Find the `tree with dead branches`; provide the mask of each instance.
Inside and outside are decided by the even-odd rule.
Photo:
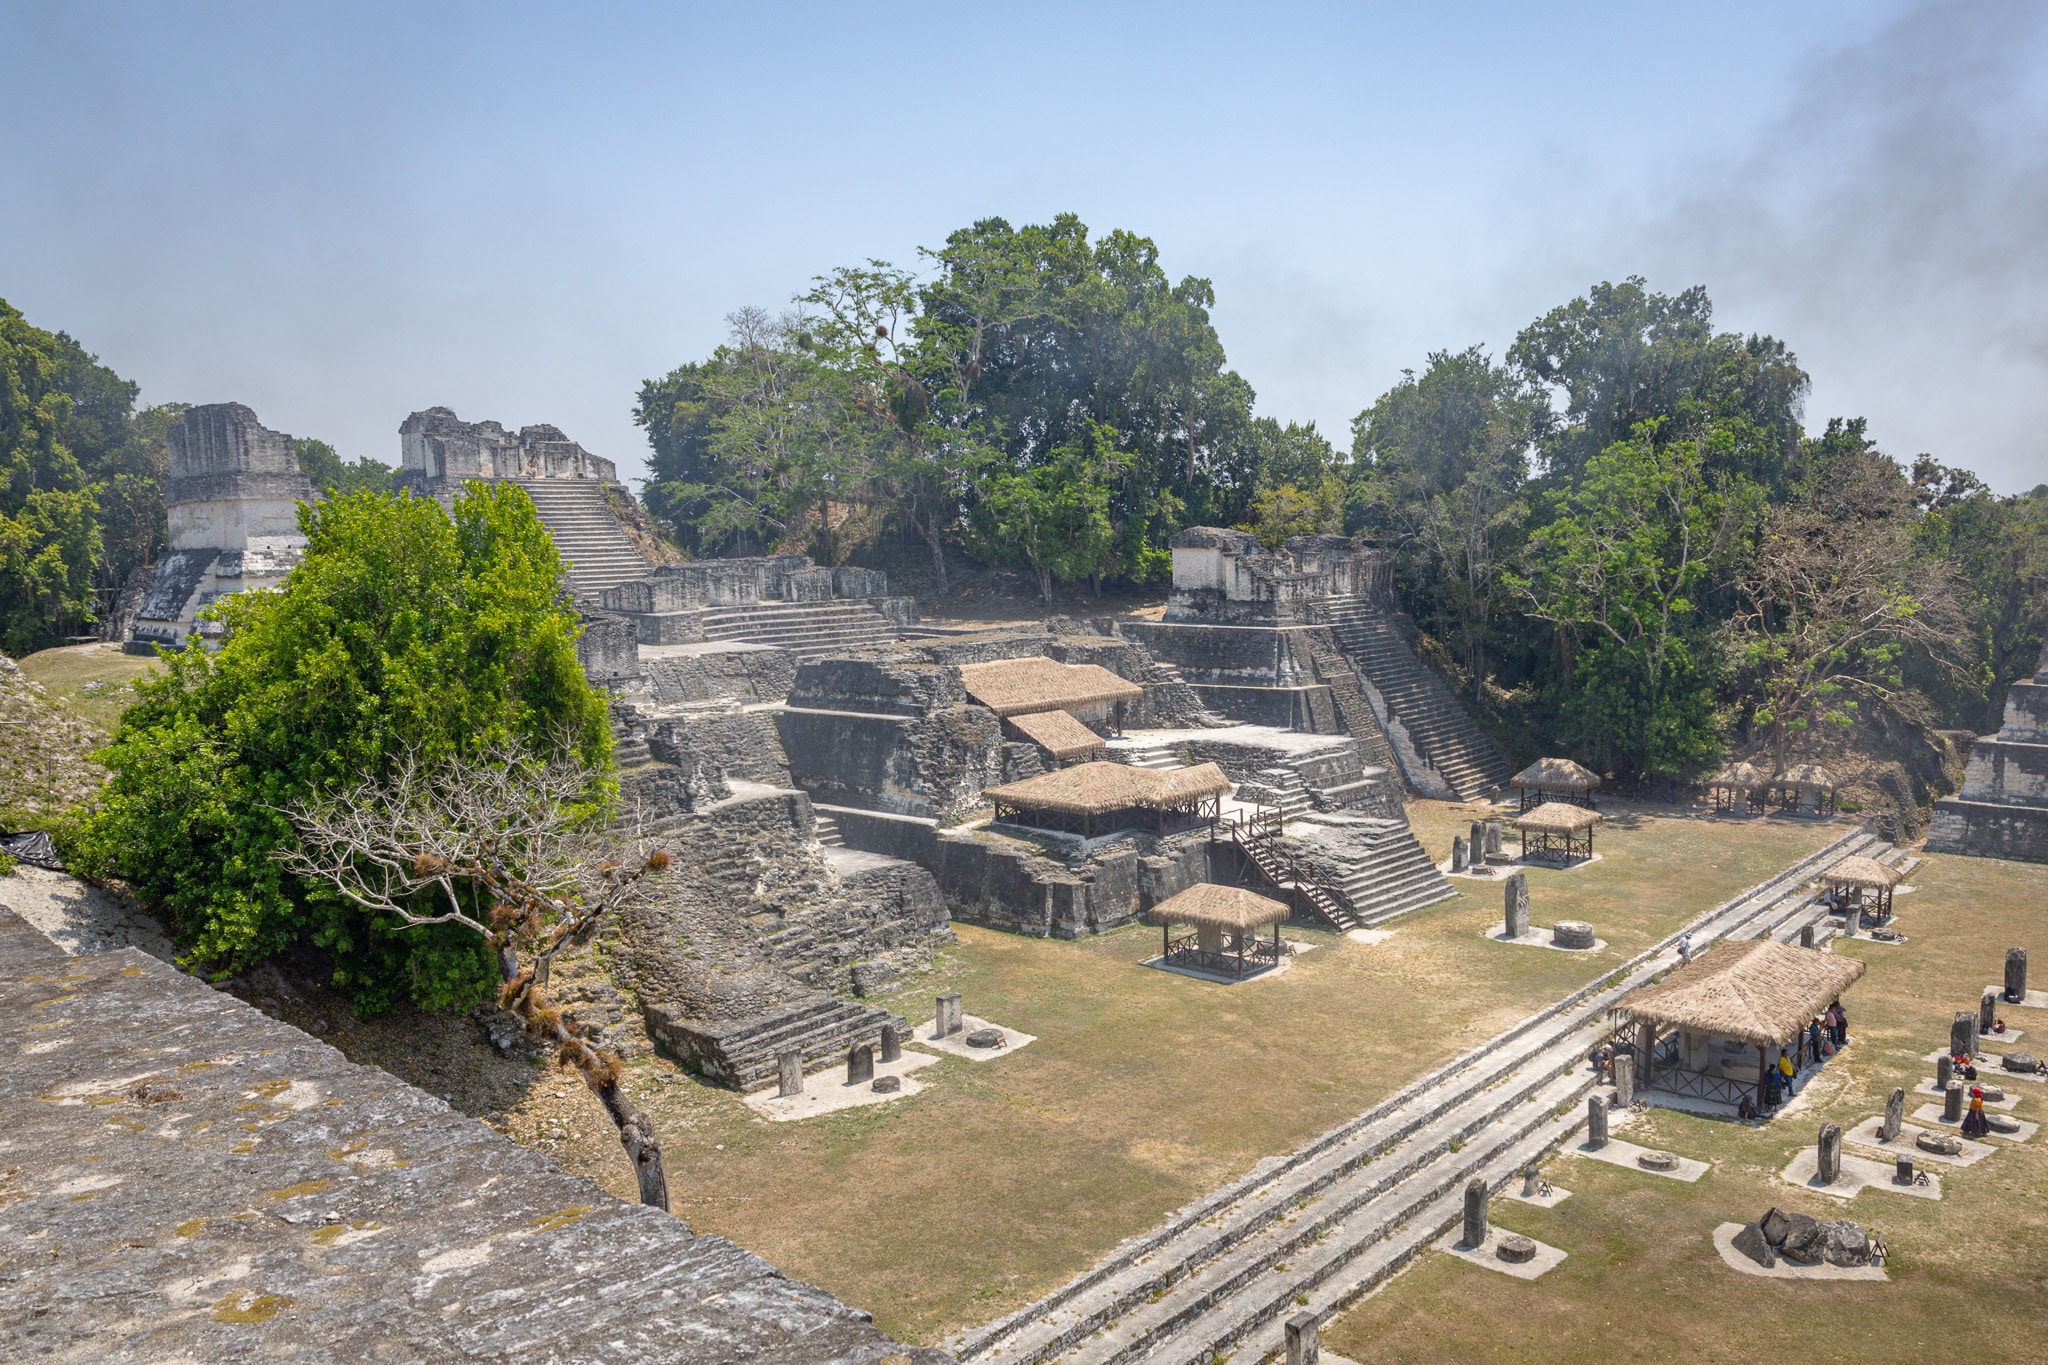
[[[542,757],[517,742],[497,745],[473,757],[428,764],[416,750],[403,753],[389,775],[318,795],[284,810],[299,834],[299,844],[274,855],[293,873],[331,885],[351,902],[410,927],[455,924],[484,937],[499,967],[499,1003],[518,1018],[528,1035],[553,1048],[558,1064],[577,1070],[610,1115],[636,1173],[641,1203],[668,1209],[668,1193],[658,1137],[650,1120],[624,1093],[620,1057],[591,1043],[546,997],[550,968],[559,953],[589,942],[605,919],[640,894],[645,878],[668,867],[671,855],[659,847],[622,848],[601,830],[598,774],[570,756]]]
[[[1909,720],[1924,721],[1922,700],[1903,683],[1899,661],[1906,647],[1919,644],[1938,665],[1953,667],[1961,622],[1949,566],[1914,549],[1906,488],[1895,465],[1872,452],[1857,450],[1834,460],[1798,503],[1774,509],[1767,517],[1755,557],[1733,584],[1740,604],[1723,629],[1749,679],[1757,723],[1768,727],[1775,767],[1784,769],[1792,736],[1818,723],[1848,728],[1862,699],[1885,704]]]

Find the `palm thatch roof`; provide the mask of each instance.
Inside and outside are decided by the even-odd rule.
[[[1816,764],[1791,765],[1774,779],[1777,784],[1801,790],[1826,791],[1833,790],[1837,784],[1832,774],[1823,766]]]
[[[968,696],[1004,717],[1142,698],[1143,688],[1096,664],[1069,665],[1041,656],[962,665],[959,670]]]
[[[1708,788],[1727,788],[1749,792],[1757,791],[1768,787],[1771,783],[1771,778],[1765,771],[1745,760],[1727,766],[1715,774],[1707,783]]]
[[[1836,863],[1823,874],[1822,880],[1828,883],[1853,887],[1884,889],[1898,885],[1901,875],[1894,869],[1867,857],[1851,856]]]
[[[1054,758],[1063,761],[1102,751],[1106,748],[1106,741],[1063,709],[1017,715],[1009,718],[1008,723]]]
[[[1510,818],[1510,823],[1519,830],[1556,833],[1577,833],[1604,819],[1600,813],[1587,807],[1560,802],[1547,802]]]
[[[1597,774],[1569,759],[1549,757],[1538,760],[1515,775],[1510,781],[1511,786],[1538,790],[1579,792],[1588,791],[1600,785],[1601,779]]]
[[[1863,961],[1763,939],[1718,943],[1658,983],[1633,990],[1614,1005],[1611,1014],[1754,1044],[1777,1045],[1789,1042],[1867,970]]]
[[[1155,924],[1178,923],[1241,932],[1286,920],[1292,913],[1288,905],[1240,888],[1203,883],[1193,886],[1156,905],[1147,914],[1148,921]]]
[[[1149,770],[1107,761],[1094,761],[983,790],[985,799],[1024,808],[1087,815],[1134,808],[1163,808],[1230,792],[1232,783],[1214,763],[1167,771]]]

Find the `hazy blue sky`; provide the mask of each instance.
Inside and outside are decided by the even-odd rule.
[[[2048,476],[2048,5],[1875,3],[915,6],[107,5],[0,3],[0,293],[41,325],[68,330],[156,400],[247,401],[269,425],[393,462],[405,413],[435,403],[511,425],[549,421],[637,476],[645,445],[629,414],[639,381],[710,350],[736,306],[781,303],[819,271],[872,256],[904,263],[975,217],[1039,222],[1062,210],[1154,237],[1169,272],[1213,279],[1221,337],[1267,414],[1313,420],[1344,445],[1351,417],[1433,348],[1507,345],[1520,326],[1598,280],[1638,273],[1665,291],[1706,284],[1723,326],[1784,336],[1815,378],[1808,423],[1861,413],[1894,455],[1930,450],[2011,492]]]

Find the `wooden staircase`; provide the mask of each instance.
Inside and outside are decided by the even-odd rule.
[[[1237,847],[1246,865],[1254,869],[1295,908],[1311,912],[1339,933],[1360,927],[1360,917],[1344,888],[1324,880],[1314,869],[1285,850],[1280,844],[1281,816],[1277,810],[1263,810],[1220,821],[1216,829]]]

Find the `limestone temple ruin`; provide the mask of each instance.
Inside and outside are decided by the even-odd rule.
[[[1194,527],[1173,540],[1173,592],[1163,620],[1086,624],[1063,619],[979,632],[928,627],[878,572],[786,555],[655,565],[626,532],[632,504],[613,467],[549,425],[509,430],[433,407],[400,427],[402,481],[416,494],[450,501],[464,480],[513,481],[529,494],[567,562],[586,675],[609,695],[625,823],[686,853],[613,930],[603,971],[569,973],[554,993],[580,1027],[627,1055],[659,1045],[710,1081],[750,1092],[882,1050],[908,1035],[908,1021],[870,1001],[929,961],[959,920],[1051,939],[1104,933],[1161,913],[1195,929],[1167,947],[1238,977],[1282,966],[1278,921],[1291,917],[1341,932],[1370,927],[1457,894],[1407,825],[1406,793],[1472,798],[1502,789],[1510,767],[1441,680],[1416,657],[1383,553],[1334,536],[1298,538],[1271,552],[1240,531]],[[197,609],[222,592],[277,584],[295,560],[294,503],[313,496],[285,438],[235,404],[195,409],[172,433],[174,553],[158,567],[130,635],[136,649],[185,641]],[[1237,925],[1274,929],[1268,944]]]
[[[2048,862],[2048,646],[2031,681],[2012,683],[1998,734],[1979,738],[1971,745],[1963,787],[1956,796],[1936,801],[1927,841],[1928,850]]]
[[[165,487],[170,549],[150,574],[138,600],[121,614],[128,625],[126,648],[147,655],[157,644],[180,648],[195,630],[204,636],[209,627],[195,621],[195,613],[222,595],[275,586],[297,565],[306,540],[297,532],[297,504],[314,500],[315,490],[299,467],[290,436],[262,427],[251,408],[226,402],[191,408],[168,432],[168,476]]]

